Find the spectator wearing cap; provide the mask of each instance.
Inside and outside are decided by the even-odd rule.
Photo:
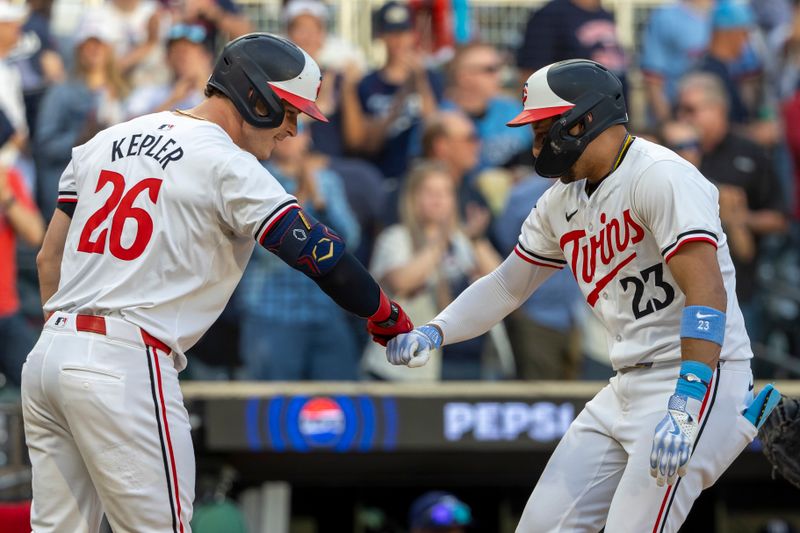
[[[100,19],[89,17],[79,27],[76,38],[74,70],[69,80],[50,89],[44,98],[39,116],[35,141],[35,153],[43,201],[40,206],[46,218],[51,216],[55,208],[59,178],[70,160],[72,147],[83,144],[101,130],[124,119],[123,102],[128,90],[117,65],[110,32]]]
[[[410,533],[465,533],[473,523],[470,507],[451,493],[442,491],[431,491],[420,496],[412,503],[409,513],[409,525]]]
[[[209,52],[213,54],[219,40],[228,41],[253,31],[253,26],[234,0],[186,0],[180,1],[160,0],[169,6],[174,21],[190,25],[202,25],[206,31],[204,43]]]
[[[719,77],[706,72],[688,74],[680,83],[678,95],[678,118],[692,125],[697,132],[702,156],[699,171],[719,187],[720,218],[729,241],[732,259],[736,270],[736,292],[751,340],[759,342],[758,320],[759,316],[756,283],[756,271],[760,257],[759,242],[764,236],[785,232],[787,226],[784,196],[773,166],[773,162],[762,147],[730,128],[728,92]]]
[[[576,58],[591,59],[603,65],[616,74],[626,87],[627,60],[621,44],[618,38],[613,14],[603,8],[600,0],[552,0],[541,8],[532,13],[528,20],[522,42],[517,51],[517,65],[519,70],[520,84],[524,83],[535,70],[557,61]]]
[[[501,78],[502,60],[496,48],[489,43],[474,42],[463,46],[457,49],[450,63],[446,99],[442,106],[445,109],[457,108],[464,112],[474,123],[480,143],[480,158],[475,171],[496,167],[510,167],[518,163],[529,159],[532,140],[532,131],[528,128],[509,128],[504,126],[508,121],[515,117],[519,110],[519,100],[507,96],[502,93]]]
[[[322,73],[322,80],[316,104],[329,119],[329,122],[316,122],[311,125],[311,134],[315,151],[331,156],[337,157],[344,155],[344,144],[342,138],[342,119],[339,107],[344,72],[348,69],[361,72],[365,63],[363,55],[357,48],[327,32],[327,26],[329,22],[329,7],[319,0],[290,0],[283,9],[282,18],[286,28],[287,37],[299,46],[319,63]]]
[[[142,86],[133,91],[126,102],[126,113],[128,117],[134,117],[149,113],[177,109],[190,109],[203,100],[205,87],[212,70],[212,58],[203,44],[207,33],[203,26],[178,23],[171,27],[167,35],[166,58],[171,74],[171,81],[167,83]]]
[[[725,87],[729,104],[729,120],[735,124],[744,124],[753,119],[751,111],[746,106],[738,81],[732,74],[731,65],[743,54],[749,39],[749,34],[755,23],[754,15],[750,6],[746,2],[739,0],[721,0],[713,7],[711,15],[712,29],[711,38],[707,52],[700,60],[695,69],[701,71],[710,73],[718,77]]]
[[[355,76],[346,76],[343,85],[343,136],[348,149],[363,154],[379,168],[387,178],[398,179],[405,175],[410,159],[417,155],[419,130],[423,120],[436,112],[443,93],[443,85],[439,76],[425,68],[422,54],[417,46],[410,8],[404,3],[389,1],[378,10],[375,17],[375,29],[386,48],[386,64],[380,69],[370,73],[358,82]]]
[[[0,166],[0,251],[0,330],[0,371],[12,384],[19,386],[22,366],[37,337],[37,332],[20,312],[20,300],[17,288],[17,271],[16,256],[14,252],[17,238],[29,246],[38,248],[41,244],[44,234],[44,223],[19,172],[12,168]]]
[[[9,166],[16,161],[19,150],[26,146],[28,135],[28,129],[20,76],[16,67],[9,62],[10,54],[17,44],[20,34],[22,24],[27,14],[26,10],[22,7],[4,0],[0,0],[0,88],[0,110],[13,130],[13,133],[0,144],[0,166]]]
[[[680,78],[688,72],[706,52],[711,33],[710,12],[715,0],[680,0],[657,7],[653,10],[643,33],[642,40],[641,69],[644,75],[644,81],[650,117],[655,123],[663,123],[671,118],[677,95],[677,86]]]

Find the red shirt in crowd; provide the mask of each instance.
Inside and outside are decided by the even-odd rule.
[[[0,214],[0,317],[11,315],[19,309],[19,300],[16,285],[16,253],[15,244],[16,238],[14,229],[4,215]],[[7,171],[8,184],[17,202],[22,206],[29,209],[35,209],[35,205],[19,172],[12,168]]]

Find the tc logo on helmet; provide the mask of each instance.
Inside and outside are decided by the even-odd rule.
[[[524,107],[528,97],[528,83],[526,82],[523,87],[522,94],[522,103]]]

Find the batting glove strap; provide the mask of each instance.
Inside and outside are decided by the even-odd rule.
[[[698,430],[700,402],[692,398],[676,394],[670,397],[666,414],[656,427],[650,459],[650,473],[656,479],[658,486],[663,486],[665,482],[670,485],[674,484],[679,476],[685,475],[688,462]]]

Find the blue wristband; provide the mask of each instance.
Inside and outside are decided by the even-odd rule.
[[[713,370],[707,365],[698,361],[687,360],[682,362],[679,376],[674,394],[690,397],[702,401],[705,395],[713,375]]]
[[[688,306],[683,309],[680,334],[681,338],[691,338],[709,341],[722,346],[724,340],[726,317],[725,313],[716,309],[705,306]]]
[[[438,328],[429,324],[425,324],[417,329],[432,341],[433,346],[437,349],[441,347],[442,341],[442,336]]]

